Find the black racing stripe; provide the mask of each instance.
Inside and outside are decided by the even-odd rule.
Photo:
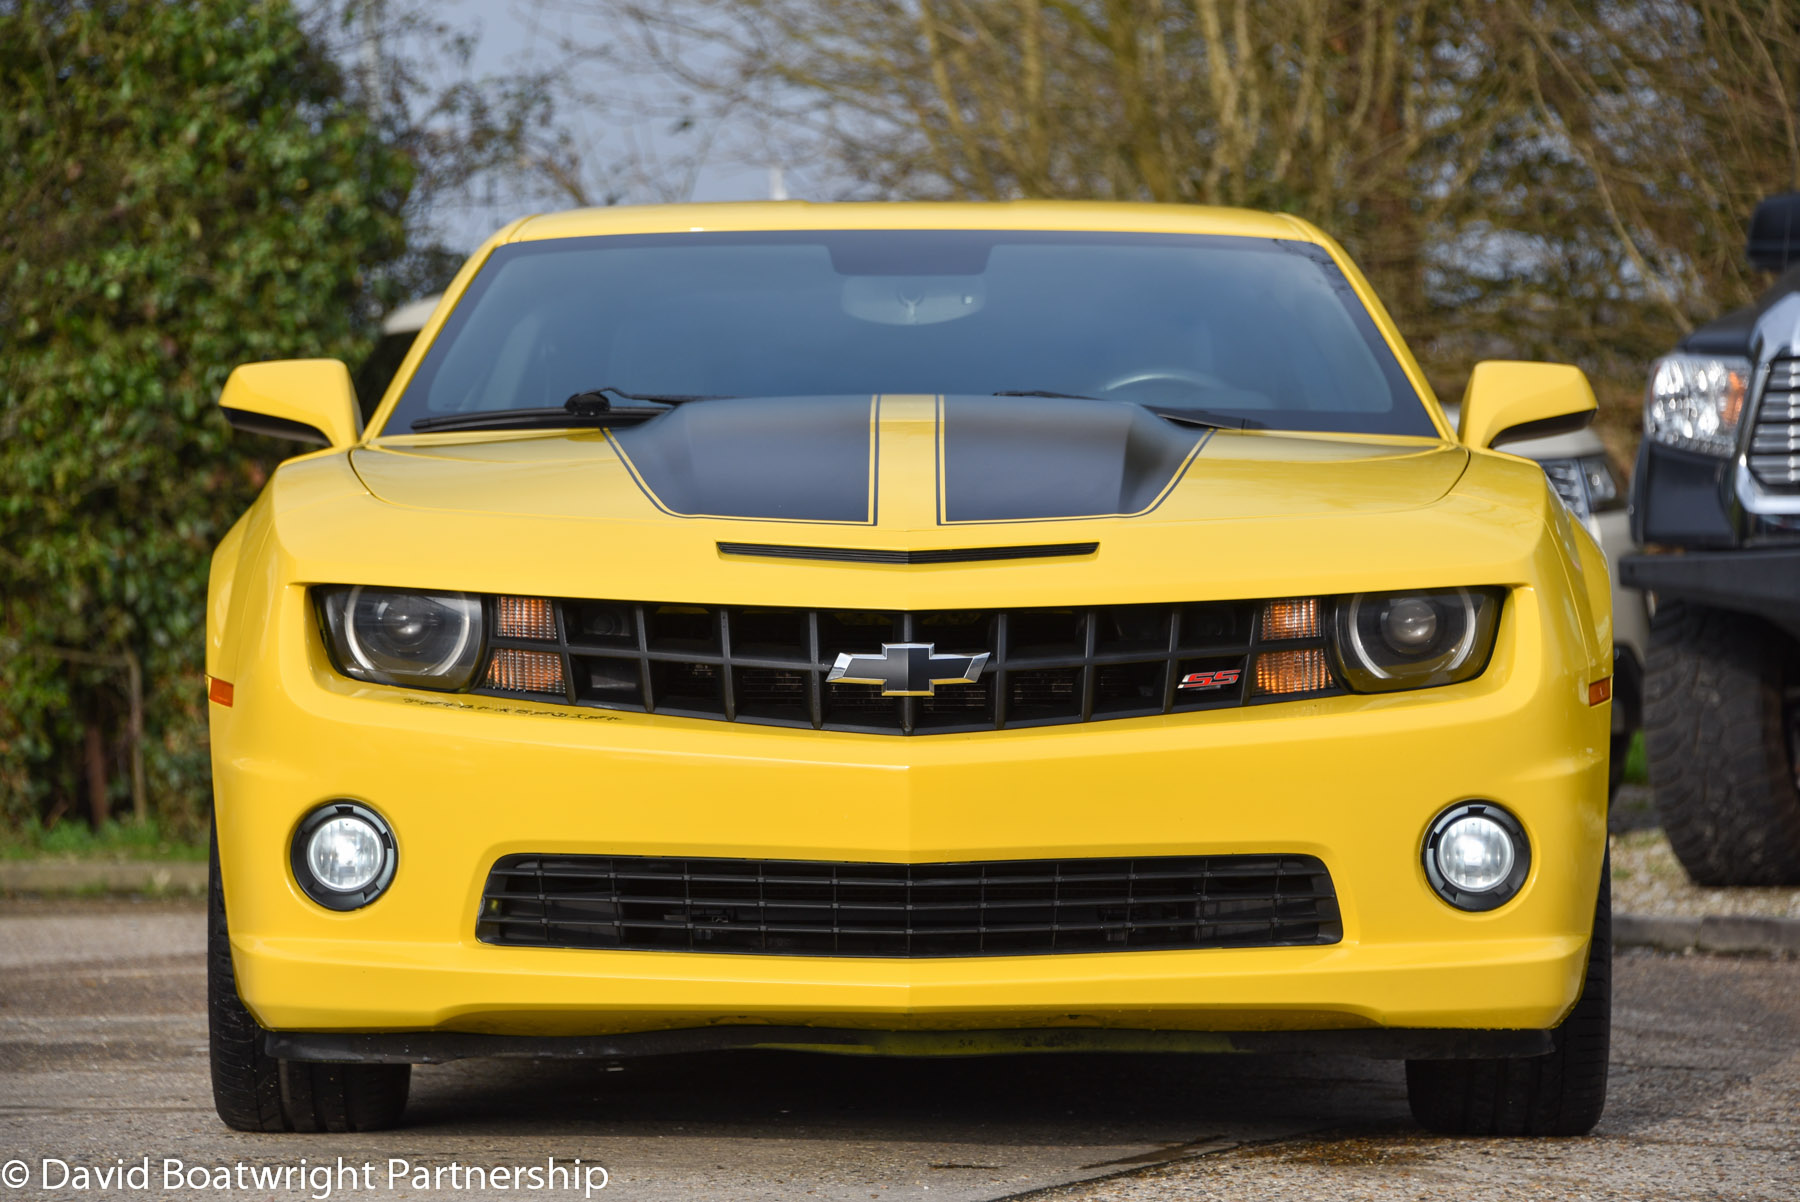
[[[825,547],[720,542],[716,545],[721,553],[734,555],[821,561],[916,565],[1084,556],[1097,553],[1098,542],[917,550]]]
[[[675,516],[856,524],[875,523],[876,417],[874,398],[865,395],[853,397],[746,398],[693,402],[638,426],[610,431],[608,435],[642,487],[659,508]]]
[[[1140,515],[1154,508],[1185,469],[1211,431],[1171,423],[1130,402],[1050,398],[950,397],[942,402],[940,431],[940,516],[943,524]]]

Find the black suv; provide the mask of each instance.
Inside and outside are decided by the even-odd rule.
[[[1782,273],[1761,299],[1693,331],[1654,367],[1646,397],[1644,434],[1631,487],[1633,534],[1646,553],[1623,558],[1622,583],[1652,592],[1655,602],[1646,667],[1644,719],[1651,785],[1671,845],[1693,879],[1703,885],[1800,883],[1800,439],[1800,192],[1764,200],[1752,219],[1747,252],[1753,267]]]

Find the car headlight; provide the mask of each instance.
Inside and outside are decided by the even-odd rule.
[[[480,597],[462,593],[425,592],[365,586],[319,590],[318,604],[327,641],[337,668],[348,676],[365,681],[442,690],[460,690],[470,683],[480,661],[483,644],[483,606]]]
[[[1746,359],[1676,354],[1658,360],[1652,371],[1644,409],[1645,434],[1663,444],[1713,455],[1728,456],[1735,450],[1739,425],[1748,397],[1753,365]]]
[[[1458,682],[1478,675],[1486,665],[1494,643],[1501,598],[1499,589],[1456,588],[1426,591],[1358,594],[1342,599],[1337,607],[1335,647],[1342,677],[1357,692],[1377,692],[1428,687]]]
[[[1542,460],[1541,464],[1554,489],[1576,518],[1584,520],[1593,514],[1624,508],[1623,492],[1606,456],[1592,455],[1575,458]]]

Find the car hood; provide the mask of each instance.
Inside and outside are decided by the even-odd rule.
[[[1462,447],[1438,442],[1209,429],[1167,421],[1132,403],[1051,398],[867,397],[747,398],[688,405],[641,425],[609,430],[474,434],[382,439],[352,452],[353,467],[371,493],[390,504],[416,509],[617,522],[705,520],[812,527],[816,538],[831,538],[828,527],[865,527],[861,541],[883,532],[967,538],[967,526],[1087,522],[1157,524],[1383,512],[1429,506],[1453,488],[1470,458]]]

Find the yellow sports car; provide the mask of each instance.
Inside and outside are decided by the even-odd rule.
[[[1532,463],[1489,448],[1591,418],[1593,392],[1573,367],[1503,362],[1476,366],[1454,431],[1369,284],[1327,235],[1290,216],[1186,207],[1020,203],[987,205],[721,205],[583,211],[520,220],[483,245],[449,288],[365,429],[343,364],[313,359],[238,367],[219,400],[234,426],[325,444],[283,464],[213,557],[206,635],[216,799],[209,984],[217,1112],[242,1130],[377,1129],[402,1116],[411,1064],[482,1055],[596,1056],[747,1047],[912,1055],[1064,1050],[1339,1051],[1405,1060],[1413,1113],[1439,1132],[1565,1134],[1591,1129],[1605,1100],[1611,943],[1604,859],[1612,637],[1606,564]]]

